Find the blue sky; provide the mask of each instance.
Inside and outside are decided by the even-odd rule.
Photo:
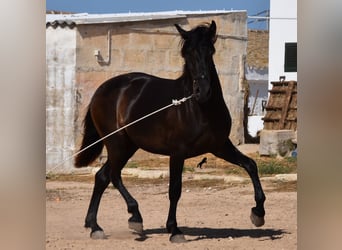
[[[231,10],[229,9],[238,10],[247,10],[248,15],[250,16],[269,9],[269,0],[168,0],[166,1],[160,0],[85,0],[46,0],[46,10],[55,10],[82,13],[84,12],[97,14],[106,13],[142,12],[166,11],[179,10]],[[249,24],[249,28],[263,29],[266,27],[265,22],[256,22]]]

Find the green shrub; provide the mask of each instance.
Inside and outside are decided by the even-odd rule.
[[[293,170],[292,168],[277,161],[273,160],[272,160],[268,162],[263,162],[259,163],[258,167],[260,175],[267,175],[280,174],[284,174],[292,172]]]

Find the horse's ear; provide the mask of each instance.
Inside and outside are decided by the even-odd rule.
[[[210,32],[210,34],[214,43],[215,43],[217,38],[216,31],[216,24],[214,20],[212,20],[212,22],[209,28]]]
[[[175,24],[175,26],[182,37],[182,38],[186,40],[188,37],[188,32],[183,29],[177,24]]]

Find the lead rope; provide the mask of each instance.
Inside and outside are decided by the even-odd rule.
[[[151,116],[168,108],[172,106],[176,106],[180,105],[193,97],[193,95],[191,95],[178,100],[177,99],[173,99],[171,104],[168,105],[163,107],[144,116],[120,128],[110,133],[99,139],[93,143],[82,149],[78,151],[58,164],[53,168],[49,170],[46,174],[48,174],[62,165],[67,161],[73,158],[82,152],[88,149],[98,143],[118,132],[143,120]]]

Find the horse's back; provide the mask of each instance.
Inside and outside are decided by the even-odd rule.
[[[106,130],[101,133],[106,133],[111,129],[116,129],[143,116],[172,102],[172,96],[178,97],[176,93],[175,80],[161,78],[144,73],[136,72],[123,74],[109,79],[99,86],[92,98],[90,105],[92,115],[94,122],[98,124],[98,130]]]
[[[166,92],[170,90],[170,85],[174,84],[174,80],[170,79],[166,79],[158,77],[144,73],[138,72],[129,73],[120,75],[110,78],[100,85],[94,94],[93,99],[98,98],[106,97],[120,94],[126,94],[125,90],[129,90],[129,93],[138,95],[145,89],[151,90],[160,90],[165,89],[161,92]],[[161,95],[163,93],[157,92]]]

